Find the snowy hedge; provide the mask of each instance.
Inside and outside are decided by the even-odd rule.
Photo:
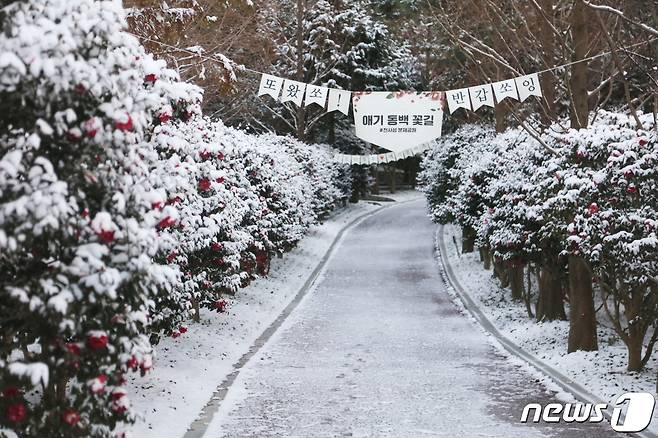
[[[259,275],[266,275],[270,257],[292,249],[311,225],[323,217],[345,196],[336,177],[345,170],[332,163],[327,147],[306,145],[289,138],[247,135],[200,116],[201,89],[180,82],[177,74],[149,56],[133,37],[123,32],[124,13],[119,0],[32,0],[13,3],[3,9],[0,43],[0,223],[0,435],[14,433],[20,436],[116,436],[134,419],[124,385],[124,373],[150,370],[154,343],[163,335],[180,336],[189,317],[197,317],[200,305],[224,312],[227,296]]]
[[[486,267],[492,266],[503,286],[511,288],[513,298],[525,301],[529,315],[539,320],[566,319],[565,303],[569,303],[569,351],[597,349],[596,318],[609,320],[628,349],[628,370],[640,370],[647,361],[658,336],[658,240],[656,236],[658,220],[658,134],[653,128],[653,115],[640,115],[645,130],[637,129],[635,119],[627,115],[602,111],[589,128],[578,130],[566,129],[557,124],[543,134],[539,142],[521,129],[512,129],[497,135],[481,125],[468,125],[441,139],[425,158],[420,178],[429,202],[431,215],[439,223],[455,222],[463,228],[463,250],[471,252],[476,243]],[[537,294],[527,289],[527,277],[537,286]]]

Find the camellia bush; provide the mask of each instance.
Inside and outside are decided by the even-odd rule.
[[[271,257],[292,249],[305,233],[348,195],[349,187],[337,178],[346,170],[333,162],[328,148],[274,136],[252,136],[201,116],[202,89],[180,82],[177,74],[146,53],[135,38],[124,32],[124,13],[120,1],[68,0],[29,0],[10,3],[0,16],[0,160],[0,435],[27,437],[120,437],[134,418],[127,392],[123,387],[126,372],[147,373],[152,366],[153,346],[162,336],[180,336],[202,306],[224,313],[227,297],[259,275],[266,275]]]
[[[486,268],[492,267],[502,286],[511,288],[511,298],[525,301],[529,316],[539,321],[569,318],[568,351],[597,349],[597,306],[628,348],[628,370],[641,370],[649,359],[658,336],[658,240],[656,235],[658,178],[656,170],[658,143],[652,115],[639,115],[643,128],[638,128],[635,118],[623,114],[601,111],[592,126],[582,130],[566,129],[557,124],[542,134],[540,142],[519,128],[495,135],[480,125],[467,125],[439,140],[425,158],[420,179],[429,203],[431,216],[439,223],[456,223],[462,227],[464,236],[463,252],[473,252],[473,241],[477,244]],[[536,285],[538,292],[531,294],[531,286]]]

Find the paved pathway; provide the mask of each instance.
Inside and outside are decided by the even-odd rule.
[[[396,438],[437,437],[597,437],[614,436],[607,425],[523,425],[518,420],[525,403],[555,401],[555,396],[521,368],[511,363],[487,342],[487,337],[475,323],[458,312],[445,290],[433,255],[435,226],[426,218],[424,201],[419,200],[388,208],[366,220],[348,234],[329,262],[324,276],[263,349],[244,367],[207,432],[206,438],[259,438],[387,437]]]

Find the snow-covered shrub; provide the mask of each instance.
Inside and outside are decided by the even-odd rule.
[[[563,301],[568,289],[571,308],[569,349],[596,349],[596,324],[594,303],[592,297],[592,280],[599,285],[603,306],[619,335],[629,348],[629,369],[636,370],[642,367],[651,351],[642,355],[643,341],[649,329],[655,330],[658,314],[656,214],[656,132],[638,130],[635,119],[627,115],[601,111],[593,125],[581,130],[563,129],[564,123],[555,125],[543,133],[540,142],[520,129],[511,129],[502,134],[477,136],[478,128],[469,125],[441,139],[423,162],[424,171],[421,175],[433,218],[438,222],[453,221],[462,226],[466,235],[475,228],[480,249],[491,250],[495,261],[505,265],[505,276],[498,269],[496,274],[506,286],[511,283],[514,297],[523,296],[523,268],[532,269],[537,274],[538,292],[536,310],[538,319],[565,318]],[[645,129],[653,124],[652,115],[640,115]],[[469,134],[472,141],[465,145],[458,143]],[[650,337],[650,346],[658,339],[658,335]]]
[[[178,281],[177,271],[154,261],[159,242],[158,225],[163,219],[163,212],[152,207],[154,189],[148,177],[157,154],[148,141],[153,123],[197,110],[198,89],[176,83],[176,75],[148,56],[134,38],[120,31],[125,23],[120,1],[64,0],[37,0],[14,3],[6,7],[0,40],[0,184],[0,315],[3,324],[0,330],[0,425],[23,436],[110,436],[117,425],[133,418],[123,385],[123,373],[133,370],[147,371],[151,365],[151,346],[146,335],[155,297],[168,293]]]

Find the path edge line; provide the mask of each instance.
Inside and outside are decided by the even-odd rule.
[[[333,254],[345,235],[363,221],[387,208],[414,200],[405,200],[384,205],[358,216],[341,228],[329,247],[307,279],[288,304],[272,323],[267,327],[263,331],[253,343],[247,352],[240,357],[233,367],[233,371],[227,375],[217,387],[211,398],[202,409],[199,415],[190,425],[183,438],[203,438],[211,422],[218,411],[223,400],[242,369],[260,350],[270,339],[313,287]]]
[[[458,280],[448,260],[444,234],[444,226],[439,224],[435,236],[435,246],[437,258],[441,268],[445,274],[444,278],[460,299],[464,307],[485,331],[495,338],[506,351],[529,364],[553,380],[553,382],[563,390],[571,394],[577,399],[585,403],[605,403],[609,406],[602,412],[609,423],[612,413],[610,402],[602,401],[600,397],[590,392],[582,386],[522,348],[501,333],[482,311]],[[658,438],[658,435],[648,430],[629,435],[641,438]]]

